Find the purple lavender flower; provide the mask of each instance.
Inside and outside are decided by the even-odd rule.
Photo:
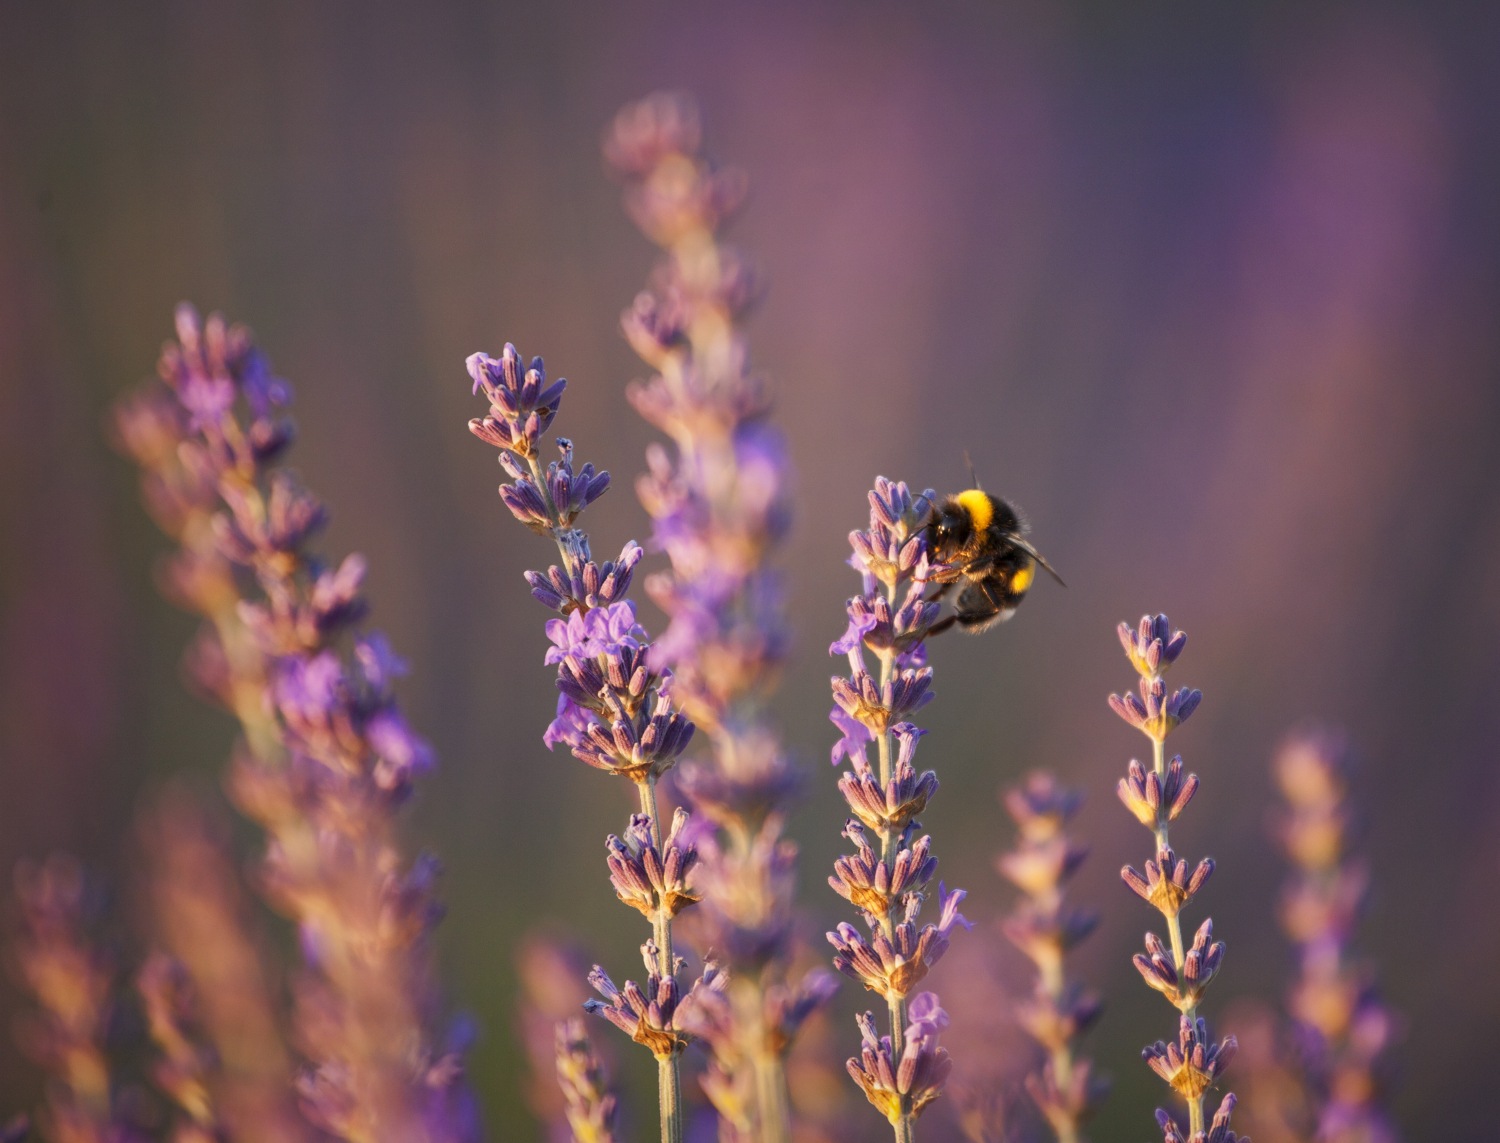
[[[306,549],[327,518],[326,508],[272,462],[290,442],[289,387],[274,376],[244,329],[179,308],[177,341],[163,351],[160,372],[166,386],[121,407],[119,438],[146,469],[147,495],[159,503],[163,489],[179,490],[171,512],[159,514],[181,546],[177,594],[207,619],[196,659],[204,689],[221,697],[241,719],[249,745],[237,760],[231,782],[242,809],[264,827],[269,837],[262,878],[269,898],[297,922],[307,973],[297,992],[300,1045],[311,1066],[298,1082],[305,1113],[326,1131],[345,1138],[393,1137],[456,1142],[474,1137],[475,1127],[457,1056],[434,1047],[429,1031],[435,1000],[424,941],[437,916],[432,861],[404,862],[397,837],[396,812],[417,778],[432,767],[432,752],[401,715],[391,688],[403,668],[378,634],[345,640],[367,609],[360,594],[365,565],[357,556],[329,566]],[[178,402],[179,415],[163,413],[168,399]]]
[[[653,649],[653,664],[674,673],[673,689],[687,716],[704,731],[703,752],[683,765],[679,785],[699,817],[719,825],[721,834],[700,847],[704,906],[693,914],[691,931],[698,944],[725,958],[732,1001],[704,1035],[714,1059],[704,1086],[720,1115],[721,1139],[787,1143],[792,1127],[782,1062],[796,1024],[787,1024],[779,1007],[784,996],[824,997],[822,980],[790,981],[794,849],[782,840],[784,821],[800,783],[764,713],[766,698],[778,682],[788,645],[782,587],[769,561],[787,531],[789,463],[783,435],[769,421],[770,387],[750,369],[748,348],[738,321],[760,291],[745,259],[718,239],[717,231],[743,199],[745,179],[705,159],[698,110],[685,96],[660,93],[621,110],[605,139],[605,157],[624,180],[627,211],[663,254],[650,283],[621,317],[622,330],[654,375],[627,390],[633,406],[671,442],[651,447],[637,493],[653,520],[653,544],[667,555],[671,570],[649,578],[646,588],[670,620]]]
[[[1184,944],[1179,913],[1204,885],[1215,868],[1211,858],[1202,859],[1190,873],[1187,861],[1176,856],[1169,843],[1169,826],[1187,805],[1199,783],[1195,774],[1184,777],[1180,756],[1167,763],[1164,745],[1167,735],[1191,715],[1203,698],[1199,691],[1182,687],[1168,696],[1162,674],[1177,660],[1186,644],[1186,635],[1172,630],[1166,615],[1145,616],[1134,631],[1124,623],[1117,629],[1127,657],[1140,676],[1139,694],[1110,695],[1109,704],[1122,719],[1146,735],[1153,744],[1153,764],[1150,772],[1133,759],[1118,789],[1122,803],[1155,837],[1155,859],[1145,862],[1144,874],[1127,865],[1121,875],[1128,887],[1160,912],[1168,928],[1168,943],[1148,932],[1144,952],[1133,959],[1146,984],[1164,995],[1180,1011],[1180,1034],[1177,1043],[1158,1042],[1144,1051],[1143,1058],[1188,1103],[1190,1139],[1205,1139],[1204,1097],[1238,1048],[1234,1036],[1214,1044],[1198,1011],[1204,990],[1220,970],[1226,946],[1213,940],[1212,920],[1202,922],[1190,947]],[[1231,1138],[1227,1120],[1235,1102],[1228,1096],[1211,1126],[1213,1138]],[[1158,1117],[1169,1141],[1180,1137],[1172,1117],[1162,1112]]]
[[[628,543],[619,560],[600,567],[593,562],[587,534],[576,525],[581,514],[607,490],[610,476],[587,463],[575,469],[572,442],[558,437],[560,457],[543,471],[537,449],[558,412],[566,381],[548,382],[540,357],[523,374],[515,347],[507,344],[499,359],[476,353],[467,360],[476,393],[483,391],[491,402],[488,416],[470,421],[471,432],[500,450],[499,461],[512,482],[500,488],[502,500],[521,524],[554,540],[562,563],[527,576],[534,598],[563,616],[548,621],[545,664],[555,668],[559,697],[556,714],[542,738],[550,749],[562,744],[584,763],[635,783],[640,809],[622,836],[610,836],[607,846],[610,880],[620,899],[643,913],[652,923],[652,938],[646,942],[647,978],[644,987],[631,980],[618,988],[597,965],[589,980],[606,1000],[587,1002],[587,1010],[606,1017],[652,1051],[658,1061],[663,1142],[678,1143],[683,1129],[679,1057],[691,1034],[676,1020],[684,961],[673,953],[672,917],[700,896],[686,882],[697,861],[687,815],[680,810],[669,833],[664,832],[656,799],[659,778],[675,765],[694,734],[694,725],[683,713],[672,672],[655,664],[652,643],[625,594],[640,556],[640,547]],[[709,967],[703,980],[718,981],[717,969]]]
[[[936,868],[929,836],[919,835],[915,815],[924,811],[939,786],[932,771],[919,774],[913,762],[922,733],[908,718],[931,700],[932,669],[926,665],[923,642],[940,609],[923,598],[930,575],[924,527],[933,495],[912,496],[906,485],[879,478],[870,495],[870,528],[851,534],[852,566],[863,575],[863,592],[847,602],[847,631],[830,647],[830,654],[847,656],[851,673],[831,679],[835,706],[829,716],[843,736],[832,751],[833,763],[850,762],[838,785],[853,815],[844,830],[857,852],[839,859],[829,884],[858,910],[870,936],[845,922],[827,935],[835,950],[834,966],[887,1000],[891,1032],[888,1040],[877,1037],[868,1015],[861,1025],[865,1046],[863,1063],[849,1067],[871,1102],[891,1121],[898,1143],[911,1139],[916,1115],[941,1090],[941,1079],[919,1090],[887,1082],[883,1070],[906,1058],[908,1026],[916,1027],[907,998],[948,947],[954,927],[968,924],[958,910],[965,893],[940,891],[940,920],[918,927],[917,920]],[[870,672],[866,655],[875,657],[879,673]],[[924,1059],[926,1039],[913,1059]],[[874,767],[868,756],[872,744],[877,752]]]

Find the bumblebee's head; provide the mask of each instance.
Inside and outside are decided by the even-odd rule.
[[[977,498],[988,501],[983,493],[966,493],[948,497],[934,508],[928,524],[928,545],[940,559],[967,546],[978,532],[987,526],[991,514],[987,503],[980,503]],[[971,496],[971,503],[966,505],[963,499]]]

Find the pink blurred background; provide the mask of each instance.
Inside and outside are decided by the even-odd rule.
[[[754,196],[734,233],[772,282],[752,331],[755,358],[775,380],[799,475],[799,519],[785,558],[800,649],[779,709],[810,774],[810,796],[792,831],[803,845],[803,899],[818,924],[841,914],[823,879],[844,816],[829,772],[825,645],[842,630],[846,542],[875,473],[951,490],[970,451],[986,486],[1020,502],[1069,589],[1042,581],[1013,623],[982,638],[943,640],[925,754],[945,786],[928,819],[947,883],[969,887],[978,943],[1010,899],[990,865],[1010,836],[992,791],[1041,764],[1090,793],[1080,828],[1095,848],[1076,891],[1107,914],[1080,960],[1110,1001],[1090,1047],[1118,1083],[1101,1137],[1146,1136],[1158,1090],[1136,1053],[1172,1025],[1127,964],[1148,917],[1115,876],[1147,848],[1111,790],[1138,740],[1103,703],[1132,680],[1111,627],[1161,608],[1192,637],[1173,679],[1205,690],[1205,706],[1173,741],[1206,783],[1180,845],[1220,861],[1206,899],[1230,951],[1210,1012],[1240,995],[1277,999],[1290,963],[1271,917],[1282,866],[1265,839],[1269,751],[1290,723],[1314,713],[1346,725],[1357,746],[1377,900],[1363,937],[1407,1026],[1398,1113],[1413,1135],[1492,1138],[1488,1081],[1500,1004],[1500,828],[1500,351],[1499,72],[1491,64],[1500,18],[1489,6],[779,3],[741,6],[593,2],[567,5],[9,4],[0,11],[0,863],[66,846],[109,874],[128,904],[136,805],[171,774],[217,775],[232,739],[229,723],[182,692],[175,664],[192,626],[154,594],[150,568],[163,549],[102,429],[107,403],[148,372],[181,297],[245,320],[298,393],[296,466],[335,511],[326,550],[367,552],[378,619],[413,665],[405,702],[444,760],[414,811],[413,835],[442,854],[450,913],[439,933],[448,994],[486,1030],[472,1062],[493,1138],[522,1127],[512,954],[524,930],[546,916],[582,932],[609,965],[632,964],[638,927],[609,901],[601,838],[624,823],[621,791],[539,741],[554,699],[538,609],[519,576],[547,553],[502,515],[492,451],[471,440],[465,354],[512,341],[573,381],[559,427],[619,482],[591,519],[599,551],[645,531],[629,486],[650,436],[622,396],[640,369],[614,325],[651,263],[596,155],[600,129],[619,104],[660,86],[688,87],[701,97],[713,152],[749,170]],[[7,1041],[0,1052],[0,1110],[27,1106],[36,1078]],[[0,1017],[13,1018],[21,998],[3,982]]]

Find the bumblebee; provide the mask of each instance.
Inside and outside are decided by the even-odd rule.
[[[1017,510],[1007,502],[992,496],[976,486],[947,498],[933,508],[926,525],[927,544],[933,560],[949,567],[948,571],[934,580],[941,585],[928,601],[942,600],[957,585],[962,585],[954,604],[954,611],[934,625],[928,633],[935,636],[955,624],[974,634],[1010,617],[1033,583],[1038,564],[1062,585],[1061,577],[1023,535],[1027,528]]]

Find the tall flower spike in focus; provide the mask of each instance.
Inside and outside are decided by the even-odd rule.
[[[799,981],[791,979],[795,847],[783,830],[799,783],[765,708],[788,653],[783,591],[770,559],[787,532],[789,464],[784,436],[770,421],[770,389],[749,367],[746,339],[738,323],[758,292],[744,257],[717,236],[744,197],[744,177],[703,157],[698,110],[686,96],[660,93],[622,109],[605,137],[605,156],[623,180],[629,214],[663,253],[650,283],[621,317],[625,336],[655,375],[628,390],[637,412],[669,438],[670,447],[653,446],[638,491],[654,522],[653,544],[667,555],[671,569],[648,578],[647,591],[670,619],[652,657],[675,674],[674,694],[707,741],[705,754],[684,764],[678,782],[697,814],[719,827],[699,847],[703,907],[693,915],[699,944],[723,959],[731,977],[722,1010],[698,1022],[713,1059],[704,1086],[721,1117],[721,1139],[786,1143],[792,1129],[783,1063],[802,1021],[833,992],[834,978],[819,969]]]
[[[432,1029],[437,1001],[427,940],[437,916],[434,860],[404,858],[398,812],[435,760],[400,712],[393,686],[405,668],[380,633],[361,633],[365,563],[357,554],[331,564],[309,550],[328,513],[277,461],[292,439],[289,386],[275,375],[246,330],[183,305],[177,310],[177,338],[163,348],[158,381],[116,406],[117,440],[140,467],[147,508],[178,545],[162,576],[170,597],[206,620],[187,662],[193,683],[239,718],[245,737],[229,778],[234,801],[267,833],[259,880],[271,904],[296,924],[305,965],[295,992],[297,1047],[308,1063],[296,1084],[303,1112],[320,1130],[353,1143],[398,1138],[416,1143],[467,1143],[478,1131],[459,1056],[436,1045]]]
[[[1193,713],[1201,701],[1201,692],[1183,687],[1169,693],[1163,676],[1185,648],[1186,636],[1180,631],[1173,633],[1166,615],[1144,616],[1135,630],[1122,622],[1117,631],[1128,658],[1140,677],[1138,694],[1110,695],[1109,705],[1123,720],[1143,732],[1153,744],[1153,763],[1149,770],[1133,759],[1117,790],[1123,805],[1154,834],[1155,858],[1144,863],[1144,874],[1127,865],[1121,872],[1127,886],[1159,911],[1167,927],[1169,944],[1148,931],[1144,952],[1132,959],[1147,985],[1162,993],[1179,1012],[1179,1034],[1173,1042],[1159,1041],[1143,1050],[1143,1059],[1188,1104],[1189,1126],[1186,1138],[1168,1111],[1157,1112],[1166,1143],[1229,1143],[1236,1138],[1228,1124],[1235,1097],[1226,1095],[1211,1125],[1205,1125],[1205,1097],[1238,1049],[1233,1035],[1214,1043],[1198,1011],[1203,992],[1219,971],[1226,946],[1213,939],[1212,920],[1204,919],[1189,945],[1184,942],[1180,913],[1207,881],[1215,865],[1206,857],[1190,871],[1186,860],[1178,858],[1169,844],[1169,826],[1188,804],[1200,784],[1196,775],[1184,773],[1181,756],[1165,759],[1164,739]]]
[[[1014,849],[999,857],[998,868],[1024,895],[1002,923],[1004,935],[1034,963],[1038,977],[1032,998],[1016,1005],[1017,1020],[1045,1052],[1044,1060],[1026,1076],[1025,1087],[1060,1143],[1083,1141],[1082,1126],[1095,1112],[1109,1090],[1109,1083],[1093,1073],[1091,1061],[1077,1055],[1077,1042],[1100,1015],[1100,997],[1065,976],[1065,955],[1093,931],[1098,914],[1066,905],[1063,889],[1088,852],[1069,838],[1065,828],[1082,804],[1082,793],[1063,788],[1052,774],[1039,770],[1004,795],[1003,802],[1021,834]]]
[[[558,458],[543,468],[539,446],[559,409],[567,381],[549,382],[540,357],[525,365],[513,345],[507,344],[498,358],[476,352],[466,362],[475,390],[489,401],[488,415],[468,423],[474,435],[500,449],[499,462],[511,481],[500,488],[501,500],[522,525],[555,541],[560,564],[526,574],[534,598],[561,616],[548,621],[545,664],[555,668],[559,696],[555,717],[542,738],[550,749],[563,744],[582,762],[633,783],[639,808],[622,834],[606,840],[610,881],[621,901],[642,912],[653,932],[642,948],[647,982],[628,981],[619,988],[598,965],[588,978],[603,998],[586,1004],[652,1052],[657,1061],[662,1143],[680,1143],[683,1127],[680,1056],[691,1035],[677,1014],[691,996],[723,990],[725,980],[711,962],[689,989],[682,988],[684,961],[674,952],[673,917],[697,899],[686,880],[698,859],[687,814],[681,811],[665,829],[656,794],[661,777],[675,766],[694,733],[694,724],[682,713],[672,672],[661,665],[627,595],[642,549],[631,541],[614,561],[596,564],[578,517],[609,488],[609,476],[587,463],[575,468],[571,441],[557,437]]]
[[[1281,926],[1296,948],[1299,973],[1287,1000],[1294,1027],[1295,1073],[1307,1088],[1313,1118],[1307,1138],[1322,1143],[1397,1143],[1400,1134],[1384,1103],[1390,1081],[1389,1054],[1398,1032],[1398,1020],[1378,994],[1373,969],[1352,955],[1351,945],[1368,895],[1369,876],[1365,863],[1350,855],[1349,750],[1343,737],[1327,729],[1307,728],[1291,734],[1277,751],[1272,770],[1284,802],[1275,833],[1293,868],[1281,900]]]
[[[847,602],[848,629],[830,648],[830,654],[847,656],[850,674],[831,679],[835,704],[829,716],[842,735],[832,751],[833,764],[849,763],[838,784],[851,812],[844,834],[856,851],[837,860],[830,886],[855,908],[869,935],[845,922],[827,936],[835,951],[834,966],[887,1001],[889,1035],[878,1035],[871,1014],[861,1016],[862,1056],[849,1060],[849,1072],[892,1126],[898,1143],[913,1139],[915,1119],[942,1090],[950,1068],[947,1052],[937,1046],[937,1034],[948,1021],[933,993],[912,994],[947,948],[955,926],[969,926],[958,910],[965,892],[939,890],[938,921],[917,926],[921,910],[930,895],[937,862],[917,819],[937,790],[936,775],[915,770],[914,761],[922,730],[909,721],[932,697],[924,641],[940,608],[924,597],[932,575],[924,532],[933,493],[913,497],[906,485],[881,478],[870,495],[870,529],[851,534],[852,566],[862,574],[863,592]],[[875,658],[878,674],[870,675],[867,655]]]

